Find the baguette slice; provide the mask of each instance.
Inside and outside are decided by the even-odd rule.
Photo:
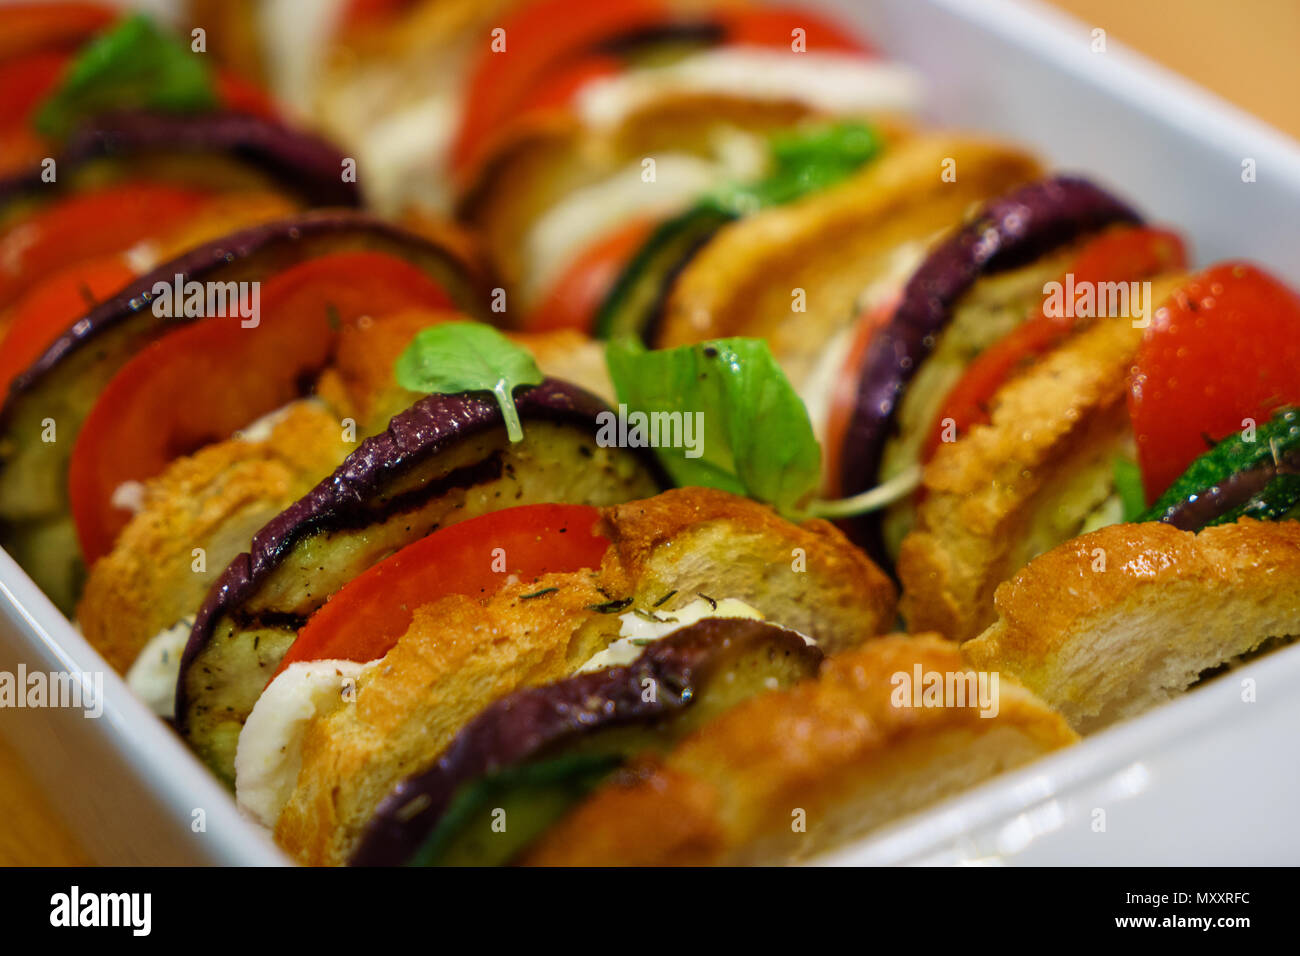
[[[1300,522],[1263,523],[1244,518],[1237,523],[1188,533],[1159,522],[1113,525],[1073,539],[1040,556],[996,591],[997,622],[961,648],[973,666],[1009,671],[1063,714],[1079,733],[1089,733],[1183,693],[1204,673],[1252,651],[1268,640],[1300,635]]]
[[[1011,679],[998,679],[997,715],[984,719],[979,708],[895,706],[897,675],[969,673],[956,647],[936,636],[892,635],[827,660],[819,678],[742,703],[686,740],[662,760],[645,760],[605,786],[553,828],[530,851],[523,862],[535,865],[697,865],[789,862],[819,852],[1078,739],[1062,719]]]
[[[716,598],[738,598],[759,610],[769,620],[812,636],[827,652],[861,643],[889,629],[895,612],[895,595],[890,580],[828,522],[812,521],[800,526],[784,521],[769,508],[725,492],[688,487],[645,500],[604,509],[604,533],[613,543],[600,570],[556,574],[506,587],[486,603],[455,595],[416,610],[411,628],[373,669],[359,679],[355,704],[316,720],[307,730],[297,787],[279,818],[275,837],[300,861],[313,864],[344,863],[379,803],[399,781],[431,764],[461,728],[490,703],[520,688],[545,684],[569,676],[619,635],[619,617],[594,609],[614,599],[632,598],[627,607],[669,613],[704,593]]]
[[[915,527],[902,542],[896,567],[903,586],[902,612],[911,631],[937,631],[958,642],[975,636],[994,619],[993,596],[996,587],[1037,554],[1076,534],[1089,513],[1110,495],[1114,457],[1132,442],[1125,401],[1127,375],[1142,334],[1127,317],[1103,320],[1069,340],[998,391],[989,424],[977,426],[958,441],[940,446],[923,474],[925,496],[917,508]]]

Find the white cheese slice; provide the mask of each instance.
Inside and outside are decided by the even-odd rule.
[[[235,760],[237,804],[247,813],[265,826],[273,828],[296,784],[302,761],[302,741],[309,723],[319,716],[325,716],[345,705],[349,691],[355,692],[356,681],[368,665],[342,660],[293,662],[263,690],[239,736]]]
[[[583,121],[594,126],[617,126],[648,104],[664,96],[685,93],[732,95],[749,99],[799,102],[826,113],[914,112],[922,99],[917,74],[900,65],[846,53],[795,52],[790,50],[743,46],[731,46],[701,51],[664,66],[629,71],[588,83],[578,92],[574,103]]]
[[[131,690],[157,714],[166,718],[174,717],[174,704],[181,657],[193,625],[193,618],[187,618],[159,632],[143,648],[126,674],[126,681]]]

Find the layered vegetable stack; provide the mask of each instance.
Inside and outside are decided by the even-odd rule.
[[[1300,631],[1300,295],[1245,261],[1192,270],[1183,240],[1089,179],[1052,174],[1018,146],[917,127],[920,81],[845,29],[806,10],[717,0],[420,0],[320,4],[301,24],[266,2],[191,5],[171,28],[82,2],[0,7],[0,101],[4,101],[0,228],[0,543],[291,855],[314,864],[751,863],[805,858],[1143,710]]]

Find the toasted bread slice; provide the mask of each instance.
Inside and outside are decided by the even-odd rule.
[[[337,466],[354,446],[345,442],[339,422],[321,403],[302,400],[281,414],[265,439],[223,441],[172,463],[161,475],[144,485],[141,508],[120,535],[112,551],[93,565],[76,615],[85,636],[117,671],[124,674],[154,634],[195,613],[212,583],[234,556],[247,548],[253,533]]]
[[[959,706],[957,696],[933,698],[949,706],[918,706],[899,675],[936,674],[959,687],[957,677],[974,678],[954,646],[938,637],[893,635],[827,660],[818,679],[751,699],[699,730],[661,760],[645,759],[606,785],[553,828],[528,853],[523,862],[535,865],[690,865],[776,863],[808,857],[1078,739],[1063,720],[1011,679],[987,684],[989,707]]]
[[[359,684],[355,704],[314,722],[305,736],[298,786],[278,820],[276,838],[303,863],[330,864],[344,862],[377,805],[398,781],[434,761],[460,728],[487,704],[520,687],[541,685],[570,675],[619,635],[619,617],[600,606],[631,597],[628,607],[668,612],[697,598],[697,593],[745,600],[773,622],[804,631],[829,650],[854,646],[890,628],[894,612],[894,592],[890,581],[834,528],[821,520],[797,527],[750,500],[708,489],[680,489],[640,502],[604,509],[604,533],[613,541],[600,570],[553,575],[509,586],[485,603],[454,596],[417,610],[411,628]],[[523,597],[556,587],[541,597]]]
[[[973,204],[1041,175],[1041,167],[1031,156],[1008,145],[951,135],[927,135],[899,143],[846,181],[792,203],[759,213],[724,228],[696,255],[675,282],[664,309],[658,342],[665,347],[738,334],[765,337],[797,389],[815,367],[827,340],[858,318],[856,303],[865,290],[888,273],[900,247],[921,246],[960,222]],[[794,290],[803,290],[806,309],[797,312],[792,306]],[[944,176],[945,163],[955,163],[956,181]]]
[[[1127,374],[1142,334],[1127,317],[1103,320],[1066,342],[997,393],[989,424],[977,426],[956,442],[941,445],[923,473],[924,498],[917,508],[914,530],[902,541],[897,566],[903,589],[902,610],[910,631],[937,631],[958,642],[975,636],[993,620],[993,593],[998,585],[1036,555],[1076,534],[1089,513],[1110,495],[1114,458],[1132,441],[1125,401]]]
[[[997,622],[961,648],[973,665],[1012,673],[1065,716],[1077,731],[1087,733],[1143,711],[1186,690],[1204,673],[1256,649],[1266,641],[1300,635],[1300,522],[1263,523],[1244,518],[1236,524],[1212,527],[1195,534],[1158,522],[1109,526],[1069,541],[1036,558],[996,591]]]

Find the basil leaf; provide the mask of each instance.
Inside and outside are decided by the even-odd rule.
[[[851,175],[880,151],[884,142],[873,128],[859,123],[843,122],[796,132],[774,138],[769,143],[771,167],[767,175],[758,182],[726,186],[702,202],[739,216],[792,201],[835,184]]]
[[[395,373],[398,384],[411,391],[446,394],[474,391],[492,391],[500,407],[510,440],[514,442],[523,439],[522,429],[512,394],[517,387],[540,384],[544,377],[530,353],[512,342],[494,328],[477,322],[447,322],[420,331],[396,362]]]
[[[650,352],[633,342],[615,341],[607,345],[607,362],[620,404],[620,414],[626,416],[629,443],[657,436],[656,451],[665,468],[677,484],[713,487],[754,498],[795,514],[819,485],[821,456],[805,406],[761,339],[733,338]],[[690,441],[666,441],[665,434]]]
[[[59,86],[37,112],[34,123],[38,132],[51,137],[64,136],[82,121],[104,111],[141,108],[180,112],[211,110],[217,105],[215,86],[203,55],[192,53],[180,39],[162,32],[148,16],[138,14],[124,20],[120,25],[89,43],[74,60]]]

